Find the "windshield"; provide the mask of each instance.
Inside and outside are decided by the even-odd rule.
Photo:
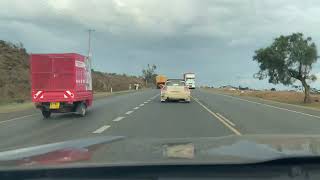
[[[43,165],[63,166],[67,164],[116,164],[141,162],[145,163],[194,162],[200,163],[206,161],[212,163],[256,161],[282,157],[320,154],[318,139],[308,137],[320,135],[320,66],[319,62],[320,30],[320,1],[276,0],[123,0],[93,1],[89,0],[1,0],[0,8],[0,167],[19,167]]]

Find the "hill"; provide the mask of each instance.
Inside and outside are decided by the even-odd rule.
[[[26,100],[30,99],[30,91],[29,68],[29,55],[26,50],[21,43],[15,44],[8,42],[0,40],[0,100],[1,104],[5,103],[14,102],[22,102]],[[96,92],[101,92],[110,91],[111,86],[114,91],[128,90],[130,84],[144,84],[143,79],[138,77],[125,75],[121,75],[113,73],[105,73],[97,71],[92,71],[93,83],[93,90]]]

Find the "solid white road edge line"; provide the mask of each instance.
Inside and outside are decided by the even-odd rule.
[[[204,105],[198,100],[197,100],[192,97],[196,102],[206,110],[212,115],[215,117],[228,128],[234,133],[237,135],[241,136],[242,134],[236,129],[230,125],[217,115]]]
[[[120,121],[125,118],[123,117],[118,117],[116,118],[112,121],[116,122]]]
[[[35,114],[28,115],[14,118],[6,120],[0,121],[0,125],[1,124],[13,121],[25,118],[37,115],[39,113],[35,113]]]
[[[272,108],[286,111],[295,113],[303,115],[312,117],[320,119],[320,116],[318,116],[314,115],[301,112],[293,110],[288,109],[275,106],[262,103],[252,101],[239,98],[227,95],[220,94],[216,94],[218,95],[227,97],[236,99],[247,102],[256,104],[266,106]]]
[[[228,123],[233,126],[235,126],[235,124],[225,117],[218,113],[216,113],[216,114]]]
[[[124,114],[128,115],[134,112],[135,111],[129,111]]]
[[[104,125],[106,126],[103,126],[93,132],[95,134],[101,133],[112,126],[108,125]]]

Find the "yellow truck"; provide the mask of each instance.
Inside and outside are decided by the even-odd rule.
[[[159,75],[157,76],[156,77],[156,84],[158,89],[162,88],[163,84],[164,86],[167,80],[167,77],[163,75]]]

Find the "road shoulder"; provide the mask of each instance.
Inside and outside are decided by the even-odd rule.
[[[254,103],[258,105],[262,105],[267,106],[271,108],[275,108],[280,109],[286,111],[296,112],[297,113],[310,115],[319,117],[319,121],[320,119],[320,110],[314,108],[302,106],[291,104],[284,103],[270,100],[267,100],[259,98],[243,96],[232,95],[225,93],[209,91],[210,90],[201,89],[200,91],[207,93],[223,96],[231,98],[233,98],[251,103]]]

